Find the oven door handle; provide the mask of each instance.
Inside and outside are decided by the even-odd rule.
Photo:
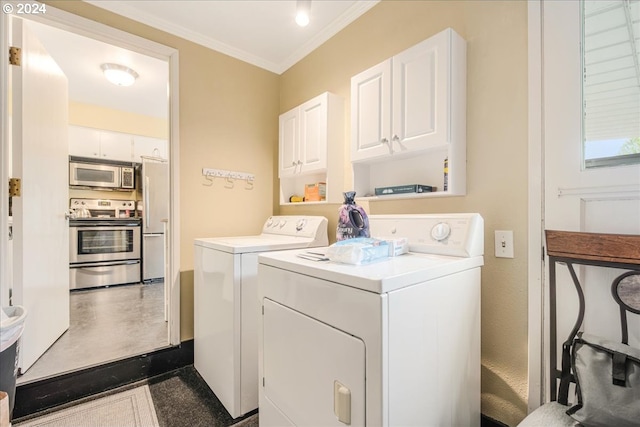
[[[112,267],[124,265],[140,264],[140,260],[127,260],[129,261],[109,262],[105,263],[95,262],[91,263],[73,264],[70,265],[70,268],[74,269],[90,269],[94,270],[101,267]]]

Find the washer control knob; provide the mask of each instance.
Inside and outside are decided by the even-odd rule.
[[[296,230],[299,231],[300,231],[305,227],[306,223],[306,219],[301,219],[297,222],[296,226]]]
[[[286,220],[281,220],[279,224],[279,227],[282,228],[285,226],[286,222]]]
[[[273,218],[271,217],[269,217],[266,223],[266,227],[268,227],[272,226],[273,222]]]
[[[450,236],[451,229],[448,223],[440,222],[434,226],[431,230],[431,236],[434,240],[439,241],[444,240]]]

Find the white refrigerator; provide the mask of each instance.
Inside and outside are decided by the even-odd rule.
[[[156,161],[143,159],[141,175],[142,181],[142,196],[143,200],[142,215],[142,282],[152,282],[164,280],[165,270],[165,231],[169,216],[169,164],[165,161]]]

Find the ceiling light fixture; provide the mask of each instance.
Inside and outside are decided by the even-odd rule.
[[[131,86],[139,76],[134,70],[128,67],[122,65],[110,63],[106,63],[101,65],[101,69],[102,69],[106,79],[110,82],[116,85],[121,86]]]
[[[297,9],[295,21],[299,26],[304,27],[308,25],[310,20],[310,16],[311,0],[297,0]]]

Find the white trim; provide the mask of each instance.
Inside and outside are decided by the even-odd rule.
[[[178,80],[179,57],[176,49],[155,42],[61,10],[47,4],[46,14],[36,15],[25,15],[21,17],[59,28],[166,61],[169,63],[170,100],[169,104],[170,142],[170,210],[171,214],[168,226],[169,258],[170,306],[169,341],[172,346],[180,344],[180,207],[179,141],[179,101]],[[8,119],[8,111],[5,98],[3,96],[1,107],[3,130]],[[10,143],[6,131],[2,131],[2,147],[3,159]],[[2,199],[0,207],[4,208],[7,198],[7,186],[3,184],[0,195]],[[1,80],[3,94],[9,93],[4,71]],[[0,179],[6,183],[6,166],[3,161]],[[6,228],[7,220],[3,209],[0,227]],[[0,248],[5,254],[6,236],[0,239]],[[6,30],[7,15],[3,14],[2,19],[3,35]],[[8,41],[7,37],[3,36],[1,45],[6,48]],[[0,66],[4,67],[7,61],[3,54]],[[2,268],[1,278],[5,284],[5,268]]]
[[[169,260],[170,300],[169,337],[170,345],[180,345],[180,292],[181,288],[180,275],[181,244],[180,211],[180,170],[179,121],[179,54],[177,50],[169,58],[169,76],[170,98],[169,112],[170,124],[170,174],[171,178],[170,199],[170,216],[173,220],[169,222],[173,230],[168,230]]]
[[[542,91],[543,87],[542,50],[542,16],[543,0],[528,0],[528,93],[529,105],[528,109],[529,137],[528,147],[529,181],[528,202],[529,207],[528,230],[528,408],[529,413],[543,403],[545,385],[543,371],[544,356],[543,351],[543,310],[544,306],[543,289],[544,265],[542,261],[543,231],[544,227],[543,202],[544,162],[543,147],[543,114]]]
[[[615,186],[581,187],[571,188],[558,188],[557,193],[557,197],[578,196],[603,197],[608,199],[629,197],[636,200],[640,194],[640,186],[636,185],[617,185]]]
[[[0,17],[0,45],[3,51],[0,57],[0,117],[0,184],[0,229],[0,300],[2,306],[9,306],[9,290],[11,286],[9,274],[9,265],[8,252],[9,242],[8,238],[9,220],[8,186],[10,158],[10,152],[9,148],[10,140],[9,120],[8,113],[9,79],[8,81],[9,69],[8,54],[7,50],[9,43],[9,35],[10,27],[8,14],[3,13]]]
[[[308,42],[302,46],[280,64],[269,61],[264,58],[232,46],[164,19],[149,14],[122,1],[85,0],[85,2],[155,28],[169,33],[259,67],[277,74],[281,74],[340,31],[347,25],[352,22],[377,4],[380,0],[356,1],[350,8]]]

